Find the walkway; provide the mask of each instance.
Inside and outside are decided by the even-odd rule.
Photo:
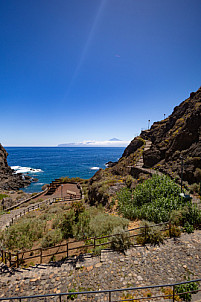
[[[76,184],[71,184],[65,183],[67,184],[63,184],[63,186],[59,186],[55,192],[51,195],[46,195],[46,193],[44,193],[40,196],[35,199],[34,198],[30,201],[29,202],[28,201],[29,205],[20,207],[20,208],[13,210],[10,211],[2,215],[0,215],[0,230],[2,230],[6,228],[9,224],[13,217],[13,220],[17,214],[18,217],[20,213],[24,211],[28,212],[27,211],[28,208],[31,207],[30,203],[36,204],[37,203],[41,205],[42,204],[47,200],[50,199],[52,202],[53,198],[64,196],[66,196],[68,190],[76,193],[77,195],[78,196],[82,197],[79,189]]]
[[[0,288],[2,289],[0,297],[8,297],[15,296],[66,292],[70,290],[77,291],[107,289],[122,288],[149,285],[165,284],[184,281],[189,272],[193,273],[191,279],[201,278],[201,229],[191,234],[182,234],[179,239],[168,239],[165,244],[158,247],[148,246],[129,249],[126,255],[106,250],[102,252],[100,256],[92,257],[89,253],[79,258],[75,258],[62,262],[54,263],[47,265],[41,265],[24,269],[20,269],[14,275],[4,274],[0,276]],[[92,299],[87,301],[105,301],[104,298],[97,295]],[[147,292],[155,293],[154,290],[146,291],[139,293],[140,297],[146,297]],[[197,301],[201,299],[199,295],[194,295],[193,301]],[[165,301],[169,302],[173,300],[165,300],[161,299],[160,302]],[[79,301],[86,301],[83,296]]]

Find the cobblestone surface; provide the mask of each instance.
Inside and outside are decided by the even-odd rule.
[[[46,294],[66,292],[70,290],[77,291],[83,291],[135,287],[171,283],[184,281],[186,276],[191,272],[191,279],[201,278],[201,231],[196,231],[192,234],[182,234],[181,238],[177,239],[168,239],[165,244],[158,247],[148,246],[144,247],[132,248],[127,251],[125,255],[106,250],[102,251],[101,256],[93,257],[89,254],[83,256],[78,258],[69,259],[62,263],[57,263],[46,265],[41,265],[34,267],[30,267],[27,269],[20,269],[13,275],[6,273],[1,274],[0,279],[0,289],[1,287],[0,297],[22,296],[29,295]],[[101,294],[97,294],[92,297],[88,297],[88,301],[108,301],[108,295]],[[147,290],[138,294],[141,296],[146,296],[148,292],[155,293],[155,290]],[[79,296],[76,301],[87,301],[87,296]],[[201,298],[198,293],[192,300],[200,302]],[[115,296],[122,297],[125,292],[112,296],[112,301],[114,301]],[[59,301],[58,298],[48,298],[48,301]],[[41,301],[38,298],[30,301]],[[172,301],[170,300],[163,300],[161,297],[160,301]]]

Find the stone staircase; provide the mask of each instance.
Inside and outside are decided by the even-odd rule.
[[[137,168],[143,168],[144,163],[143,158],[143,153],[137,162],[135,166]],[[152,144],[152,142],[148,140],[146,140],[145,143],[144,151],[145,151],[149,150]]]

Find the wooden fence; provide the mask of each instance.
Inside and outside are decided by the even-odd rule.
[[[39,203],[35,204],[23,209],[22,211],[17,214],[13,217],[11,218],[10,223],[9,221],[7,227],[11,226],[15,221],[16,220],[19,218],[32,211],[40,208],[43,204],[47,205],[51,204],[51,200],[50,199],[46,199],[48,200],[45,200]]]
[[[47,263],[52,259],[57,260],[71,256],[79,255],[81,253],[85,253],[90,250],[90,251],[95,251],[96,247],[104,246],[105,247],[111,244],[112,241],[111,238],[120,234],[114,234],[110,235],[98,237],[84,238],[79,241],[68,242],[57,245],[52,247],[42,248],[38,248],[30,250],[22,251],[15,253],[8,252],[2,249],[1,254],[2,261],[6,264],[11,267],[18,267],[22,264],[27,263],[27,260],[36,259],[37,257],[37,264]],[[171,222],[167,223],[161,223],[156,225],[140,227],[128,230],[127,231],[131,240],[135,237],[141,235],[141,230],[144,229],[145,238],[146,236],[146,232],[150,227],[152,228],[157,226],[161,226],[165,227],[161,229],[161,232],[168,231],[169,236],[171,239]],[[57,257],[58,254],[61,257]],[[136,244],[133,245],[137,246]]]

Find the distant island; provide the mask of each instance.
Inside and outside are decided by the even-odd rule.
[[[75,143],[71,143],[59,144],[58,147],[125,147],[131,142],[129,141],[125,141],[115,138],[111,138],[113,139],[102,141],[86,141]]]

